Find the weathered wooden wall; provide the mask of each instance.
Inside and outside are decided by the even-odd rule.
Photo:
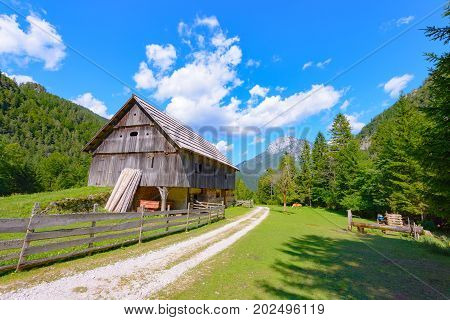
[[[114,186],[121,172],[125,168],[141,169],[143,173],[140,186],[158,186],[192,188],[227,189],[234,189],[235,183],[235,170],[215,160],[183,150],[178,150],[159,127],[155,125],[139,107],[134,105],[115,126],[111,133],[101,143],[94,152],[89,175],[88,185],[109,186]]]

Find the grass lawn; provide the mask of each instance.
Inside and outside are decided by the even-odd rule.
[[[73,198],[84,197],[98,193],[101,193],[112,190],[110,187],[91,187],[84,187],[48,192],[29,194],[11,195],[13,196],[0,197],[0,218],[8,218],[29,217],[35,202],[40,202],[41,208],[45,208],[49,203],[66,198]]]
[[[376,231],[363,235],[346,231],[347,217],[321,209],[303,208],[288,208],[288,213],[283,213],[281,207],[271,207],[271,213],[261,224],[229,248],[203,264],[161,292],[158,298],[179,299],[443,299],[450,296],[450,257],[433,252],[424,246],[404,236],[396,235],[384,235]]]

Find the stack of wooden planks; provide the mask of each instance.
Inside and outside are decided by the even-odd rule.
[[[390,214],[386,213],[386,215],[387,225],[392,226],[403,226],[402,216],[399,214]]]
[[[142,171],[138,169],[125,168],[122,171],[110,196],[105,207],[109,212],[126,212],[131,205],[136,191],[141,179]]]

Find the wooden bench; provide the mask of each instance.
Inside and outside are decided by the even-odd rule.
[[[139,202],[139,206],[144,208],[144,210],[153,211],[158,211],[156,210],[160,209],[160,201],[146,200],[140,200]]]

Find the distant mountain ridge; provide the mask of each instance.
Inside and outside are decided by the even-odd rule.
[[[242,179],[250,189],[255,190],[257,189],[257,182],[260,176],[269,168],[277,169],[282,156],[287,153],[293,156],[298,161],[302,150],[305,144],[306,143],[310,143],[306,140],[288,136],[285,137],[281,137],[275,140],[269,145],[265,151],[251,159],[244,161],[237,165],[240,171],[237,177]]]

